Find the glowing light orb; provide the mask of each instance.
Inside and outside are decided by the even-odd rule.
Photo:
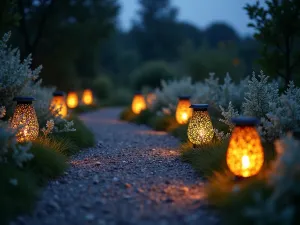
[[[51,109],[53,113],[57,115],[55,116],[60,116],[64,118],[65,117],[67,116],[67,112],[68,112],[67,106],[65,101],[64,92],[61,91],[57,91],[53,93],[53,97],[50,106],[50,111]]]
[[[192,115],[193,111],[190,107],[191,103],[190,101],[190,97],[188,96],[180,96],[178,102],[176,110],[176,114],[175,115],[177,123],[182,124],[187,124],[188,122],[188,121]]]
[[[82,102],[86,105],[91,105],[93,102],[93,94],[91,90],[89,89],[85,89],[82,96]]]
[[[32,104],[34,100],[34,98],[30,97],[15,97],[13,101],[17,101],[17,104],[12,118],[10,122],[10,125],[12,129],[18,130],[16,137],[18,142],[24,142],[31,141],[35,140],[38,136],[39,132],[39,126],[35,110]]]
[[[229,143],[226,159],[228,167],[231,171],[231,172],[237,176],[244,177],[248,177],[256,175],[262,167],[264,162],[264,152],[259,135],[257,131],[255,126],[258,122],[258,120],[254,118],[241,117],[232,119],[236,126],[233,130]]]
[[[208,104],[193,104],[190,106],[193,110],[192,116],[191,118],[188,125],[188,129],[187,134],[188,134],[188,138],[192,144],[196,145],[202,145],[209,144],[212,140],[214,136],[214,132],[212,123],[209,115],[207,110],[208,108]]]
[[[77,92],[69,92],[67,98],[67,106],[72,109],[77,107],[78,105],[78,97],[76,93]]]
[[[132,104],[132,109],[133,113],[138,114],[140,114],[141,111],[146,109],[147,108],[146,103],[144,96],[140,93],[136,93],[133,99]]]

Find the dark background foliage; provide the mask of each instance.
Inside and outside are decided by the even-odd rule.
[[[75,90],[92,87],[99,98],[115,98],[113,90],[122,89],[123,96],[129,96],[132,91],[147,86],[153,88],[160,85],[160,79],[166,79],[189,75],[195,81],[202,80],[207,77],[209,72],[216,72],[221,79],[228,71],[235,81],[251,74],[253,70],[263,69],[268,75],[275,77],[281,77],[286,85],[291,79],[298,83],[300,52],[299,36],[300,21],[299,17],[300,5],[298,0],[285,1],[281,4],[279,0],[267,0],[265,8],[259,2],[246,5],[245,10],[251,21],[250,25],[256,32],[254,37],[240,37],[233,27],[225,23],[213,23],[205,29],[201,29],[192,24],[178,20],[179,10],[171,5],[171,0],[139,0],[139,9],[130,29],[126,31],[122,30],[118,23],[118,16],[120,12],[120,3],[116,0],[62,0],[58,1],[50,0],[3,0],[0,4],[0,34],[11,30],[13,35],[12,44],[19,47],[23,57],[31,53],[33,57],[33,67],[43,64],[42,78],[45,85],[54,85],[65,91]]]

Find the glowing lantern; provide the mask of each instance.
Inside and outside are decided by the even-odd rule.
[[[257,174],[260,170],[263,164],[264,160],[264,153],[260,138],[255,126],[259,121],[255,118],[240,117],[232,120],[232,122],[236,125],[232,133],[228,147],[226,160],[229,168],[237,177],[249,177]]]
[[[67,106],[72,109],[72,108],[76,108],[78,104],[78,97],[76,93],[74,92],[69,92],[67,98]]]
[[[32,141],[36,139],[38,137],[39,131],[39,126],[35,110],[31,102],[35,99],[31,97],[15,97],[13,101],[17,101],[17,103],[13,116],[11,120],[11,124],[10,126],[14,129],[18,129],[18,133],[16,135],[17,141],[20,142]]]
[[[192,109],[190,107],[191,103],[190,101],[190,97],[188,96],[180,96],[179,99],[176,110],[176,116],[175,114],[176,120],[179,124],[184,124],[188,123],[188,121],[192,115]]]
[[[132,104],[132,111],[136,114],[140,114],[141,111],[146,109],[146,102],[144,96],[140,93],[136,93],[133,99]]]
[[[147,95],[147,100],[146,98],[147,101],[147,103],[150,107],[156,99],[156,97],[155,93],[151,92]]]
[[[93,102],[93,94],[91,90],[89,89],[85,89],[82,96],[82,102],[87,105],[91,105]]]
[[[64,92],[60,91],[57,91],[53,93],[53,97],[51,102],[50,109],[54,112],[52,113],[57,113],[62,117],[66,117],[67,115],[67,106],[65,102]]]
[[[193,109],[193,111],[192,116],[188,125],[188,130],[187,132],[189,141],[197,146],[198,145],[203,145],[207,144],[211,142],[214,136],[214,132],[212,123],[209,115],[207,110],[208,108],[208,104],[193,104],[189,107]]]

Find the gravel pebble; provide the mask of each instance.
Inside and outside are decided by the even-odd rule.
[[[85,149],[71,159],[69,170],[59,179],[48,184],[36,206],[34,214],[18,216],[10,225],[76,225],[91,224],[132,225],[136,224],[149,225],[167,225],[172,224],[177,225],[194,225],[198,224],[209,225],[220,224],[217,215],[206,205],[202,179],[198,177],[189,165],[180,161],[178,148],[179,144],[177,139],[163,132],[156,132],[147,127],[122,122],[117,119],[121,109],[117,108],[109,108],[82,115],[82,119],[94,132],[97,144],[94,148]]]

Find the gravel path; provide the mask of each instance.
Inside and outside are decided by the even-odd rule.
[[[85,150],[71,159],[69,169],[64,176],[57,180],[49,183],[36,207],[35,212],[30,216],[20,217],[11,224],[16,225],[24,224],[29,225],[78,225],[93,224],[102,225],[106,224],[119,225],[140,224],[144,225],[193,224],[210,225],[217,224],[217,219],[208,209],[204,200],[203,183],[188,164],[182,163],[179,158],[178,146],[180,142],[163,132],[155,132],[144,126],[139,126],[122,122],[117,120],[120,109],[109,108],[80,116],[94,132],[98,142],[97,147]]]

